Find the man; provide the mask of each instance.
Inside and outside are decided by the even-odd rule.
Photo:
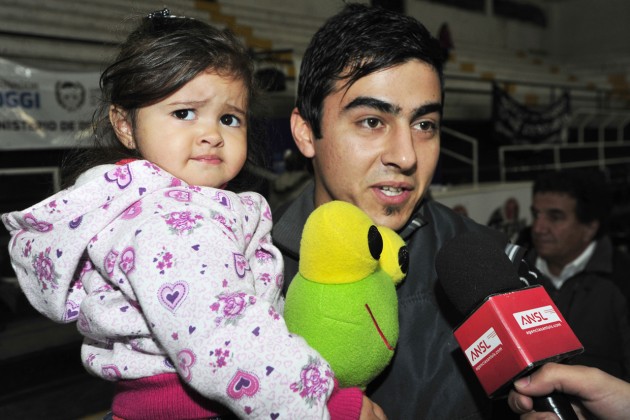
[[[599,368],[612,375],[625,379],[630,378],[630,328],[628,324],[627,300],[615,283],[616,278],[624,278],[627,282],[630,275],[627,263],[627,256],[614,249],[611,240],[606,234],[611,205],[611,198],[602,174],[597,171],[572,171],[549,172],[538,178],[533,186],[531,240],[534,251],[528,257],[535,261],[536,266],[542,274],[542,283],[585,348],[584,353],[573,359],[573,363]]]
[[[398,289],[400,332],[398,347],[390,365],[368,388],[367,395],[380,406],[390,419],[476,419],[488,415],[490,404],[452,335],[452,329],[461,319],[438,286],[434,265],[436,254],[445,242],[463,231],[474,230],[482,234],[500,234],[460,216],[444,206],[425,198],[439,157],[443,93],[441,51],[438,41],[415,19],[389,11],[351,4],[327,21],[315,35],[303,58],[298,89],[297,106],[291,117],[292,134],[300,151],[312,161],[315,182],[281,213],[275,214],[274,243],[284,252],[286,288],[298,269],[300,237],[305,221],[315,207],[332,200],[343,200],[361,207],[376,223],[397,230],[407,243],[410,254],[410,265],[407,277]],[[497,246],[504,247],[507,241],[497,237]]]

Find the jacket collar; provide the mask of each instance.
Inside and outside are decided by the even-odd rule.
[[[272,229],[272,235],[274,243],[282,252],[298,260],[299,255],[300,243],[304,226],[308,217],[314,209],[314,184],[310,183],[298,197],[286,207],[280,209],[277,213],[277,218]]]

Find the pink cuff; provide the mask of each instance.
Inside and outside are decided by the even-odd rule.
[[[360,388],[338,388],[338,382],[335,378],[335,383],[333,391],[327,403],[327,406],[332,420],[358,420],[360,417],[363,399],[363,393]]]
[[[115,416],[127,420],[168,420],[178,418],[183,419],[215,417],[225,411],[220,404],[206,399],[183,383],[177,374],[171,373],[165,373],[133,380],[122,380],[117,382],[112,407],[112,411]]]

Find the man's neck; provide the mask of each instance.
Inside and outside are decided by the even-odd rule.
[[[555,262],[547,260],[546,259],[547,267],[548,269],[551,274],[557,277],[561,274],[565,266],[566,266],[572,261],[564,262]]]
[[[596,245],[596,241],[592,241],[577,257],[570,261],[566,262],[561,262],[550,260],[544,260],[544,262],[539,258],[536,264],[537,268],[544,274],[550,277],[552,281],[557,288],[560,288],[563,282],[577,273],[583,271],[593,254]]]

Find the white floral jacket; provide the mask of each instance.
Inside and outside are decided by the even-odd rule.
[[[13,265],[22,288],[32,305],[43,314],[57,322],[77,322],[79,330],[85,337],[82,352],[83,363],[90,372],[109,380],[135,379],[167,372],[177,372],[181,378],[205,397],[222,402],[237,415],[258,418],[327,418],[326,401],[333,388],[333,377],[329,365],[300,338],[289,333],[282,317],[283,257],[270,241],[271,215],[266,200],[256,193],[236,193],[210,188],[189,186],[147,161],[140,160],[119,166],[110,165],[94,168],[75,185],[23,211],[4,214],[2,220],[13,236],[9,246]]]

